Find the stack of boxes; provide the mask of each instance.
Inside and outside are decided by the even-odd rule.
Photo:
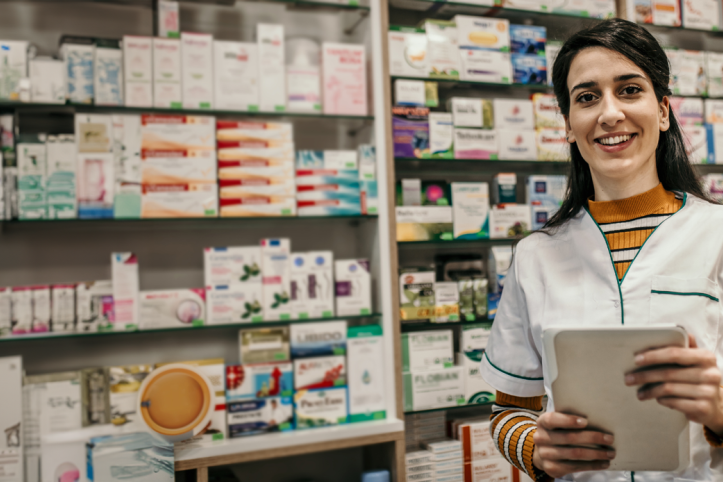
[[[488,417],[476,419],[463,419],[457,420],[452,423],[453,436],[461,443],[463,458],[464,482],[482,482],[490,480],[520,480],[520,474],[499,452],[490,432],[490,422]]]
[[[569,146],[566,139],[565,124],[555,97],[553,94],[536,93],[532,95],[537,143],[537,156],[539,160],[554,161],[564,161],[569,160]]]
[[[263,304],[263,292],[261,264],[261,247],[230,247],[204,248],[204,273],[206,292],[208,319],[209,324],[226,324],[248,322],[259,322],[264,319]]]
[[[271,123],[225,120],[219,120],[217,123],[218,171],[220,194],[220,216],[225,217],[252,216],[296,216],[293,127],[290,123]]]
[[[82,219],[103,218],[113,218],[113,210],[115,180],[114,173],[113,134],[112,119],[110,115],[92,114],[75,114],[75,135],[77,150],[77,182],[78,218]]]
[[[47,215],[47,151],[43,136],[20,136],[16,145],[18,174],[17,184],[18,194],[18,207],[19,219],[45,219]]]
[[[292,319],[325,318],[335,317],[334,297],[333,252],[329,251],[314,251],[303,253],[292,253],[291,260],[290,304]]]
[[[499,160],[538,160],[538,153],[534,128],[534,114],[533,103],[529,100],[505,99],[494,99],[493,103],[494,117],[494,126],[497,130],[499,142]]]
[[[513,74],[513,82],[519,84],[544,85],[548,83],[548,78],[546,50],[547,33],[545,27],[522,25],[510,25],[511,49],[511,58]]]
[[[296,151],[296,187],[297,211],[299,216],[361,215],[361,182],[358,160],[356,151]]]
[[[527,180],[527,186],[528,200],[531,211],[532,231],[540,230],[552,217],[557,211],[561,205],[564,198],[567,187],[567,176],[561,175],[549,175],[547,176],[529,176]]]
[[[464,482],[465,480],[463,471],[464,467],[462,453],[462,445],[460,441],[456,440],[442,440],[444,441],[430,442],[426,444],[426,448],[431,454],[433,480],[436,482]]]
[[[424,446],[426,443],[445,439],[446,435],[446,419],[444,411],[432,411],[428,412],[416,413],[405,415],[405,425],[406,447],[408,451],[418,451],[420,447]],[[431,454],[425,451],[407,454],[407,465],[425,465],[431,463]]]
[[[460,50],[456,53],[460,60],[460,79],[465,81],[510,84],[513,80],[512,65],[510,59],[510,25],[508,20],[502,19],[455,15],[454,20],[457,32],[457,44]]]
[[[714,0],[690,0],[686,1],[676,0],[636,0],[628,4],[628,18],[640,23],[679,27],[712,31],[720,30],[723,26],[720,3]]]
[[[671,70],[670,89],[674,95],[696,95],[703,96],[707,95],[707,86],[705,70],[706,64],[706,59],[705,52],[701,51],[686,50],[674,48],[666,48],[665,52],[670,62]],[[719,76],[719,72],[712,71],[714,75]]]
[[[476,404],[487,403],[495,399],[495,390],[488,384],[483,379],[480,372],[480,367],[490,334],[491,328],[491,324],[486,324],[472,323],[474,324],[463,325],[460,332],[460,340],[459,351],[457,354],[457,365],[464,369],[465,383],[465,396],[467,404]]]
[[[485,99],[458,97],[454,97],[449,100],[448,109],[452,114],[454,129],[453,143],[454,149],[454,158],[462,159],[498,160],[498,149],[499,151],[497,132],[494,128],[494,118],[492,101]]]
[[[358,152],[359,175],[361,183],[361,215],[373,215],[378,214],[378,185],[376,175],[376,148],[372,145],[364,144],[359,146]]]

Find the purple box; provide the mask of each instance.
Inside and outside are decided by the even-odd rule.
[[[429,125],[428,121],[429,109],[428,107],[394,106],[392,112],[392,122],[394,149],[394,154],[395,158],[420,158],[425,154],[429,154]]]

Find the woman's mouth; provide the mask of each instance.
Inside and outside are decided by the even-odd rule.
[[[618,151],[624,149],[629,146],[632,141],[638,136],[634,133],[632,134],[623,134],[612,136],[603,137],[595,139],[595,141],[604,151],[611,152]]]

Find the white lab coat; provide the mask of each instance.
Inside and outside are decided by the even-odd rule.
[[[502,297],[481,369],[482,376],[495,390],[521,397],[548,395],[548,411],[555,408],[543,357],[542,332],[548,326],[566,324],[573,326],[598,325],[643,325],[657,323],[673,323],[684,326],[688,332],[694,334],[700,347],[716,352],[719,366],[723,366],[723,355],[720,301],[723,297],[723,206],[713,205],[687,194],[680,210],[660,224],[647,240],[619,285],[607,243],[598,225],[584,209],[551,236],[537,232],[519,243],[506,279]],[[714,449],[705,441],[701,424],[691,423],[691,465],[680,473],[637,472],[633,476],[635,482],[723,481],[723,449]],[[602,471],[578,473],[561,479],[588,482],[631,481],[631,472]],[[695,292],[708,296],[682,296],[650,293],[653,291]]]

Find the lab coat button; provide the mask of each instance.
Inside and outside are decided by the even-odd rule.
[[[618,308],[620,304],[619,301],[614,301],[614,307],[617,308]]]

